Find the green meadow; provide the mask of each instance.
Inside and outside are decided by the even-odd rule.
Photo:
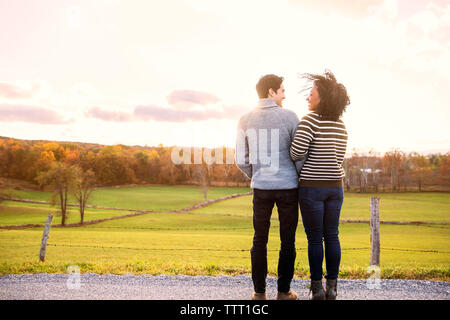
[[[61,224],[61,214],[57,207],[49,205],[33,204],[9,201],[5,201],[0,204],[0,225],[6,226],[9,225],[37,224],[44,224],[48,214],[52,214],[53,216],[52,224]],[[122,211],[86,208],[85,211],[85,221],[101,219],[134,213],[129,211]],[[80,215],[78,207],[68,207],[66,222],[67,224],[80,222]]]
[[[223,201],[196,210],[182,213],[151,213],[79,227],[51,228],[45,263],[38,261],[42,228],[33,228],[18,230],[0,230],[0,274],[16,273],[57,272],[64,273],[69,265],[79,265],[82,272],[111,273],[120,274],[129,273],[207,275],[230,274],[251,274],[250,251],[253,237],[251,195]],[[441,224],[409,225],[397,225],[381,224],[381,277],[388,278],[450,280],[450,225]],[[110,207],[171,210],[189,206],[203,201],[202,190],[197,187],[147,186],[96,190],[91,200],[92,204]],[[450,194],[442,193],[407,193],[403,194],[379,194],[381,221],[424,221],[440,223],[449,222]],[[340,227],[342,255],[340,278],[367,278],[370,255],[370,231],[368,223],[341,223]],[[56,212],[58,208],[47,205],[3,201],[0,206],[0,225],[9,225],[35,223],[43,224],[48,213]],[[360,194],[346,193],[341,219],[356,220],[368,220],[370,194]],[[309,278],[307,254],[307,242],[300,218],[297,233],[296,278]],[[274,209],[268,246],[269,274],[276,275],[279,245],[279,226]],[[99,219],[133,212],[116,210],[87,209],[86,220]],[[218,198],[229,194],[247,192],[247,188],[210,188],[208,199]],[[45,193],[22,192],[21,197],[43,200]],[[79,216],[77,208],[71,207],[68,223],[79,222]],[[53,223],[61,223],[57,215]]]
[[[413,192],[407,193],[387,193],[373,194],[345,193],[343,206],[341,212],[341,219],[348,220],[370,220],[370,198],[376,196],[380,198],[380,220],[385,221],[403,221],[408,222],[419,221],[441,223],[443,222],[450,223],[450,193],[428,192],[423,193]],[[245,196],[213,204],[209,206],[193,211],[195,213],[210,213],[230,215],[248,216],[252,216],[252,196]],[[275,209],[272,216],[277,217]]]
[[[203,190],[195,186],[174,186],[152,185],[150,186],[143,186],[112,188],[104,188],[95,190],[89,199],[88,204],[92,205],[108,207],[147,210],[171,210],[180,209],[191,206],[204,201]],[[14,190],[7,190],[8,194],[16,198],[40,201],[51,201],[51,192]],[[209,187],[207,194],[207,200],[215,199],[229,195],[239,193],[244,193],[252,190],[248,188],[228,187]],[[77,202],[71,197],[69,197],[69,204]]]

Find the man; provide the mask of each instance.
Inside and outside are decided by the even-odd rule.
[[[288,300],[297,300],[298,294],[289,288],[294,272],[294,264],[296,255],[295,242],[295,236],[298,220],[298,175],[296,165],[299,170],[304,161],[293,163],[290,154],[290,147],[295,135],[299,120],[295,113],[282,108],[282,103],[285,98],[285,90],[282,83],[284,78],[271,74],[261,77],[256,86],[257,93],[260,99],[256,108],[241,117],[239,122],[236,146],[236,164],[251,180],[251,187],[253,191],[253,216],[254,236],[251,251],[252,278],[254,287],[253,300],[261,300],[268,299],[265,292],[267,273],[267,246],[271,214],[275,203],[277,205],[280,225],[280,235],[281,245],[278,264],[278,292],[277,299]]]

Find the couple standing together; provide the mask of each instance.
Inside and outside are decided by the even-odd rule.
[[[347,143],[347,134],[345,126],[340,117],[350,102],[345,87],[339,83],[330,71],[323,75],[307,74],[303,76],[313,85],[307,99],[309,112],[300,121],[295,113],[282,107],[282,102],[285,97],[283,78],[272,74],[264,76],[258,81],[256,88],[259,98],[258,106],[248,113],[242,116],[239,122],[236,147],[236,164],[251,180],[251,187],[253,191],[253,217],[254,235],[251,253],[252,278],[254,287],[253,300],[266,300],[267,254],[267,246],[272,210],[275,204],[278,210],[281,246],[278,263],[278,292],[277,299],[288,300],[298,300],[298,294],[289,287],[293,278],[296,254],[295,237],[298,221],[298,211],[300,206],[301,216],[308,242],[308,255],[311,281],[310,300],[336,299],[338,277],[341,253],[338,231],[340,213],[344,195],[343,184],[344,171],[342,167]],[[324,251],[323,242],[325,245],[326,277],[326,289],[322,285]]]

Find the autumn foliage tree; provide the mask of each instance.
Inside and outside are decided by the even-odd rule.
[[[129,159],[120,144],[115,146],[106,146],[99,151],[95,161],[95,172],[99,179],[106,185],[117,185],[131,183],[136,183],[135,173],[129,165]]]
[[[424,156],[417,153],[411,153],[410,157],[411,167],[413,178],[416,182],[418,186],[419,191],[422,191],[422,187],[425,180],[430,176],[432,172],[432,168],[430,163],[428,159]]]

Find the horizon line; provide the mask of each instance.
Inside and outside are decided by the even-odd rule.
[[[96,145],[107,146],[114,146],[118,145],[130,147],[156,148],[163,147],[170,148],[174,147],[183,148],[198,148],[207,149],[226,148],[235,149],[235,147],[231,147],[224,144],[220,146],[211,147],[199,146],[194,146],[166,145],[161,143],[157,145],[151,145],[133,144],[135,145],[120,143],[114,143],[110,144],[106,143],[79,141],[53,140],[43,139],[26,139],[0,135],[0,139],[10,139],[28,141],[42,141],[49,142],[70,143],[75,144],[79,143]],[[354,150],[363,154],[364,155],[368,154],[372,150],[373,150],[376,155],[381,153],[385,153],[396,150],[407,153],[411,153],[415,152],[421,155],[443,154],[444,155],[450,152],[450,148],[437,148],[423,151],[419,151],[404,149],[398,147],[394,147],[390,148],[386,151],[380,151],[373,149],[365,150],[367,148],[360,148],[354,147],[347,150],[345,158],[350,158],[352,155]]]

